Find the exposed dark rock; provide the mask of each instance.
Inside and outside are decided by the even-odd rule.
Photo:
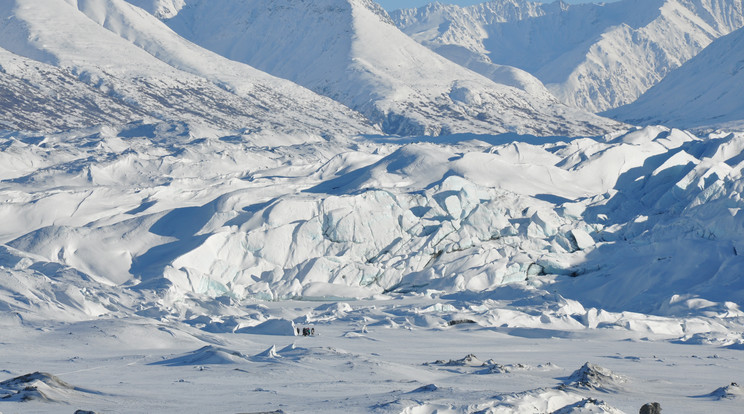
[[[731,399],[744,398],[744,386],[741,386],[733,381],[731,384],[724,387],[721,387],[712,392],[709,396],[719,400],[724,399]]]
[[[52,374],[41,372],[35,372],[0,382],[0,398],[4,400],[17,401],[27,401],[32,400],[55,401],[51,395],[58,391],[72,391],[77,389]]]
[[[660,405],[657,401],[652,403],[648,403],[641,407],[639,414],[660,414],[662,410]]]
[[[626,382],[626,378],[614,373],[610,370],[594,364],[587,362],[578,370],[571,375],[564,384],[571,387],[593,389],[606,392],[616,389],[622,383]]]
[[[458,319],[456,320],[450,320],[448,323],[449,326],[452,326],[462,324],[475,324],[476,322],[470,319]]]

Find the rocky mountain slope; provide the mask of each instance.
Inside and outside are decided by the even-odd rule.
[[[417,9],[396,11],[390,15],[398,26],[416,40],[452,60],[488,76],[493,64],[515,66],[537,76],[562,102],[596,112],[606,110],[631,102],[673,70],[694,56],[715,39],[744,26],[744,5],[738,0],[626,0],[611,3],[571,5],[561,2],[543,4],[527,0],[495,0],[480,5],[461,7],[437,3]]]
[[[109,123],[162,120],[192,122],[212,128],[251,132],[268,131],[303,134],[372,133],[376,131],[360,115],[337,103],[290,82],[272,77],[247,65],[231,61],[187,42],[151,15],[123,1],[109,0],[83,0],[72,3],[64,0],[12,0],[0,4],[0,83],[6,87],[0,99],[3,109],[0,122],[7,129],[49,130]]]

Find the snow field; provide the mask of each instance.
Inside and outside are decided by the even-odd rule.
[[[295,320],[298,326],[314,326],[317,336],[305,337],[210,332],[173,321],[134,317],[62,323],[52,321],[26,322],[26,326],[4,326],[4,343],[10,352],[3,354],[4,378],[15,378],[31,368],[51,372],[75,390],[37,388],[57,404],[34,399],[24,402],[3,401],[3,411],[30,410],[37,412],[54,412],[64,405],[98,412],[147,410],[197,412],[209,407],[230,412],[286,411],[299,412],[431,412],[438,410],[445,412],[635,412],[646,402],[659,401],[665,410],[684,413],[706,411],[735,412],[739,402],[734,385],[741,371],[740,351],[711,345],[682,345],[665,341],[666,336],[607,328],[594,329],[580,332],[522,324],[520,328],[494,327],[466,323],[423,326],[410,323],[420,313],[443,319],[453,316],[453,308],[466,315],[462,307],[478,303],[474,300],[411,296],[395,299],[324,304],[308,302],[277,302],[241,307],[244,312],[258,309],[270,318],[281,317]],[[0,383],[1,393],[14,392],[4,383]]]

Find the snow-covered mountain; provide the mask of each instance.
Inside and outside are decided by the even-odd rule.
[[[744,29],[740,29],[715,41],[695,57],[668,75],[657,85],[648,91],[633,103],[608,112],[609,116],[638,124],[649,124],[660,123],[688,128],[714,126],[739,129],[744,128],[744,44]]]
[[[163,120],[198,123],[209,127],[242,131],[270,130],[301,134],[372,133],[376,131],[360,115],[337,103],[290,82],[273,77],[242,63],[234,62],[194,45],[180,37],[150,14],[121,0],[85,0],[73,2],[62,0],[11,0],[0,4],[0,81],[6,88],[0,99],[3,108],[0,122],[6,129],[55,129],[88,126],[104,123]]]
[[[187,0],[176,16],[164,21],[176,32],[202,46],[233,60],[243,62],[279,77],[291,80],[338,101],[362,113],[388,133],[405,134],[442,134],[458,132],[489,133],[512,131],[541,135],[568,134],[593,134],[613,126],[608,121],[562,105],[526,74],[510,69],[497,70],[506,84],[495,83],[432,52],[411,39],[395,27],[386,12],[371,0],[321,0],[315,1],[281,0],[230,1],[224,0]],[[520,82],[528,85],[521,89],[508,84],[520,86]]]
[[[528,0],[495,0],[480,5],[461,7],[436,3],[418,9],[402,10],[391,13],[392,18],[401,29],[418,41],[450,59],[488,76],[491,64],[515,66],[536,76],[563,102],[595,112],[606,110],[631,102],[673,70],[694,56],[715,39],[744,26],[744,6],[740,0],[626,0],[611,3],[571,5],[561,2],[543,4]]]
[[[91,125],[111,123],[117,124],[139,119],[148,119],[153,117],[148,112],[126,102],[115,98],[93,85],[82,81],[70,71],[13,54],[4,49],[0,49],[0,111],[0,129],[15,130],[19,129],[38,130],[66,129]]]

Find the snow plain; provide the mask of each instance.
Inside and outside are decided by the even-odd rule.
[[[744,367],[744,211],[744,133],[737,129],[694,132],[663,126],[628,127],[590,116],[610,133],[554,135],[533,118],[521,134],[482,131],[434,136],[385,135],[361,114],[299,86],[195,46],[157,19],[177,19],[189,0],[17,0],[0,4],[0,84],[4,89],[0,155],[0,413],[125,412],[635,413],[644,403],[659,402],[666,413],[740,412]],[[360,17],[356,24],[380,24],[381,17],[352,0],[336,15]],[[597,130],[581,113],[563,112],[579,131]],[[526,76],[521,85],[502,86],[517,98],[536,85]],[[431,55],[411,46],[414,56],[431,61]],[[296,335],[301,328],[314,328],[314,336]]]

